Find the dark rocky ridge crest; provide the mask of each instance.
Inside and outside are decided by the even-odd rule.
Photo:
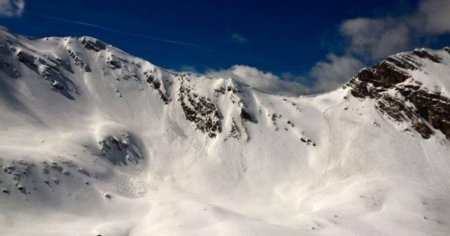
[[[412,70],[421,70],[422,65],[418,59],[429,60],[434,63],[442,63],[442,58],[435,54],[424,49],[416,49],[414,51],[391,56],[369,68],[365,68],[358,73],[349,83],[352,96],[359,98],[369,98],[377,100],[376,108],[381,112],[396,121],[408,122],[422,137],[428,139],[436,132],[432,128],[439,130],[445,135],[447,139],[450,139],[450,99],[438,93],[430,91],[426,88],[418,81],[414,80],[408,72]],[[394,90],[395,96],[388,92],[388,90]],[[450,53],[450,49],[446,48],[444,50]],[[403,84],[407,79],[409,84]]]
[[[88,37],[81,37],[81,43],[86,49],[91,50],[98,52],[102,50],[105,50],[107,46],[106,44],[96,39],[95,39]]]

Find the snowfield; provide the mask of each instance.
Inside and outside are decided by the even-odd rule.
[[[286,96],[258,87],[258,81],[252,81],[252,87],[235,78],[213,78],[198,74],[170,72],[90,37],[77,37],[33,39],[14,35],[2,28],[0,37],[0,235],[66,236],[77,235],[128,236],[153,235],[256,235],[260,236],[303,235],[450,235],[450,144],[447,135],[435,128],[430,138],[425,138],[406,122],[393,119],[377,109],[377,99],[354,97],[349,85],[328,93],[314,96]],[[422,67],[407,72],[412,76],[404,84],[420,81],[423,89],[439,93],[446,99],[450,96],[450,52],[446,50],[426,50],[442,59],[440,63],[418,56],[413,58]]]

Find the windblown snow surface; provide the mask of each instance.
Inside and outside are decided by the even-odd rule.
[[[450,144],[445,135],[438,130],[426,140],[405,122],[395,121],[376,109],[375,100],[353,97],[348,86],[327,93],[313,96],[284,96],[249,86],[232,78],[211,78],[202,75],[167,71],[90,37],[76,37],[33,39],[14,35],[2,28],[0,37],[0,235],[66,236],[93,235],[111,236],[142,235],[277,235],[450,235]],[[424,67],[410,74],[426,87],[448,97],[450,90],[450,54],[444,50],[428,50],[442,58],[443,62],[438,64],[424,58],[416,58]]]

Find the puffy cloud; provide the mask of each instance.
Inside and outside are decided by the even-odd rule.
[[[252,67],[240,65],[236,65],[228,69],[206,72],[210,76],[232,78],[261,90],[273,93],[280,93],[290,95],[309,94],[329,91],[337,88],[352,78],[367,63],[372,63],[394,53],[411,49],[418,38],[450,33],[450,0],[422,0],[415,11],[408,15],[393,17],[369,18],[361,18],[349,19],[340,24],[339,30],[348,41],[343,54],[328,53],[325,60],[317,62],[306,76],[296,76],[288,73],[278,76],[271,73],[261,71]],[[235,33],[230,36],[232,41],[243,43],[248,40],[239,34]]]
[[[344,36],[348,38],[349,42],[347,49],[347,53],[352,53],[362,57],[368,57],[373,60],[379,59],[387,56],[393,53],[406,50],[411,48],[413,40],[421,37],[441,34],[450,33],[450,1],[446,0],[422,0],[419,5],[417,10],[410,15],[395,17],[373,18],[359,18],[346,20],[340,25],[340,30]]]
[[[415,25],[416,30],[423,32],[421,33],[435,34],[450,33],[450,1],[446,0],[425,0],[420,3],[418,12],[414,15],[413,21]]]
[[[349,40],[349,44],[347,48],[347,53],[354,53],[361,56],[370,57],[370,59],[379,59],[384,57],[387,55],[408,49],[410,42],[410,33],[411,31],[409,26],[403,22],[392,18],[375,19],[365,18],[358,18],[354,19],[348,20],[341,24],[340,30]]]
[[[297,76],[287,73],[283,74],[281,77],[272,73],[259,70],[253,67],[242,65],[235,65],[228,69],[220,70],[211,70],[205,73],[207,76],[223,78],[231,78],[265,92],[271,93],[296,96],[304,94],[310,94],[329,91],[337,88],[346,82],[362,68],[362,63],[358,60],[350,56],[342,56],[340,57],[330,53],[327,57],[327,61],[319,62],[312,68],[308,76]],[[314,78],[316,84],[308,86],[301,83]]]
[[[342,85],[346,82],[360,70],[364,66],[361,62],[355,58],[350,56],[337,56],[334,54],[329,54],[327,57],[327,61],[318,62],[311,70],[309,76],[315,80],[315,84],[311,91],[318,92],[323,92],[332,90],[337,88]]]
[[[344,21],[340,26],[340,31],[348,41],[343,55],[337,56],[332,53],[327,56],[327,60],[316,63],[307,77],[316,81],[312,91],[320,92],[330,90],[339,86],[351,78],[363,65],[363,63],[372,63],[385,57],[398,52],[408,50],[415,46],[413,43],[421,37],[427,37],[450,33],[450,0],[423,0],[418,4],[418,9],[409,15],[393,17],[371,18],[357,18]]]
[[[297,95],[306,93],[310,90],[299,83],[279,79],[280,77],[269,72],[265,72],[257,69],[253,67],[241,65],[235,65],[228,69],[220,70],[212,70],[205,73],[209,76],[213,77],[228,78],[232,78],[243,83],[260,90],[270,93],[274,93],[288,95]]]
[[[0,0],[0,16],[3,17],[20,17],[22,14],[24,10],[25,4],[24,0]]]

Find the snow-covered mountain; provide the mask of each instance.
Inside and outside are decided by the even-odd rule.
[[[151,235],[450,235],[450,49],[436,50],[423,49],[393,55],[372,67],[363,69],[343,87],[331,92],[314,96],[283,96],[245,84],[232,78],[212,78],[199,74],[170,72],[91,37],[78,37],[31,39],[14,35],[2,28],[0,38],[0,235],[100,235],[104,236]]]

